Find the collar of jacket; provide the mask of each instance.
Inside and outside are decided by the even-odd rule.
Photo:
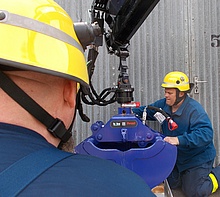
[[[163,110],[167,113],[171,115],[171,114],[174,115],[181,116],[184,109],[188,102],[189,102],[190,98],[187,94],[183,102],[180,106],[176,112],[172,113],[171,108],[171,107],[166,104]]]

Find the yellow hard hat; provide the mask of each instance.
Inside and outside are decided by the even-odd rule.
[[[0,70],[9,70],[13,69],[20,70],[27,70],[45,73],[76,81],[83,85],[88,86],[89,81],[88,76],[86,62],[83,49],[77,37],[74,29],[73,22],[68,14],[56,3],[52,0],[0,0],[0,41],[1,45],[0,50]]]
[[[189,80],[187,76],[187,75],[182,72],[176,71],[172,71],[174,72],[169,72],[164,78],[163,82],[161,86],[164,88],[176,88],[183,92],[191,90],[190,89],[190,85]]]

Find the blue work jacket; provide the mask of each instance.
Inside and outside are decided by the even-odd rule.
[[[163,110],[177,123],[178,127],[176,130],[171,131],[168,127],[168,123],[166,120],[161,124],[162,131],[165,136],[178,137],[179,145],[177,146],[178,150],[176,165],[180,172],[181,172],[192,167],[198,166],[206,162],[210,161],[214,159],[216,155],[216,151],[213,142],[213,131],[211,123],[209,118],[207,114],[199,102],[191,98],[187,95],[185,99],[179,108],[175,113],[172,114],[171,107],[166,104],[166,99],[164,98],[153,103],[152,106],[160,108]],[[132,111],[136,114],[141,117],[146,106],[142,106],[139,108],[133,108]],[[154,116],[155,112],[156,111],[147,109],[147,120],[156,120]]]
[[[155,196],[145,182],[138,175],[123,167],[113,162],[91,156],[76,154],[71,154],[73,155],[55,164],[38,177],[19,194],[18,196],[33,197],[59,197],[63,196],[68,197],[128,197],[140,196],[151,197]],[[29,154],[44,148],[56,148],[47,142],[41,135],[29,129],[9,124],[0,123],[0,173],[15,162]],[[28,165],[34,165],[37,169],[36,159]],[[23,169],[24,173],[28,173],[28,172],[24,165]],[[23,180],[21,176],[19,180]],[[0,186],[0,192],[1,190],[1,184]]]

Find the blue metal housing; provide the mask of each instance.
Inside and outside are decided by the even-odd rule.
[[[143,124],[141,120],[131,113],[131,108],[118,108],[119,115],[113,116],[104,126],[104,122],[98,121],[92,125],[91,128],[93,134],[75,147],[76,154],[77,153],[96,156],[105,159],[110,160],[133,171],[142,177],[149,186],[151,188],[155,187],[166,179],[171,172],[176,162],[177,151],[177,147],[170,144],[164,141],[164,136],[160,133]]]

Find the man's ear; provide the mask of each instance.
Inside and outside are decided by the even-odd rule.
[[[74,108],[76,103],[76,98],[77,84],[76,82],[69,80],[65,80],[64,88],[63,93],[64,101],[66,101],[68,105],[72,108]]]
[[[182,97],[186,94],[184,92],[179,92],[179,97]]]

